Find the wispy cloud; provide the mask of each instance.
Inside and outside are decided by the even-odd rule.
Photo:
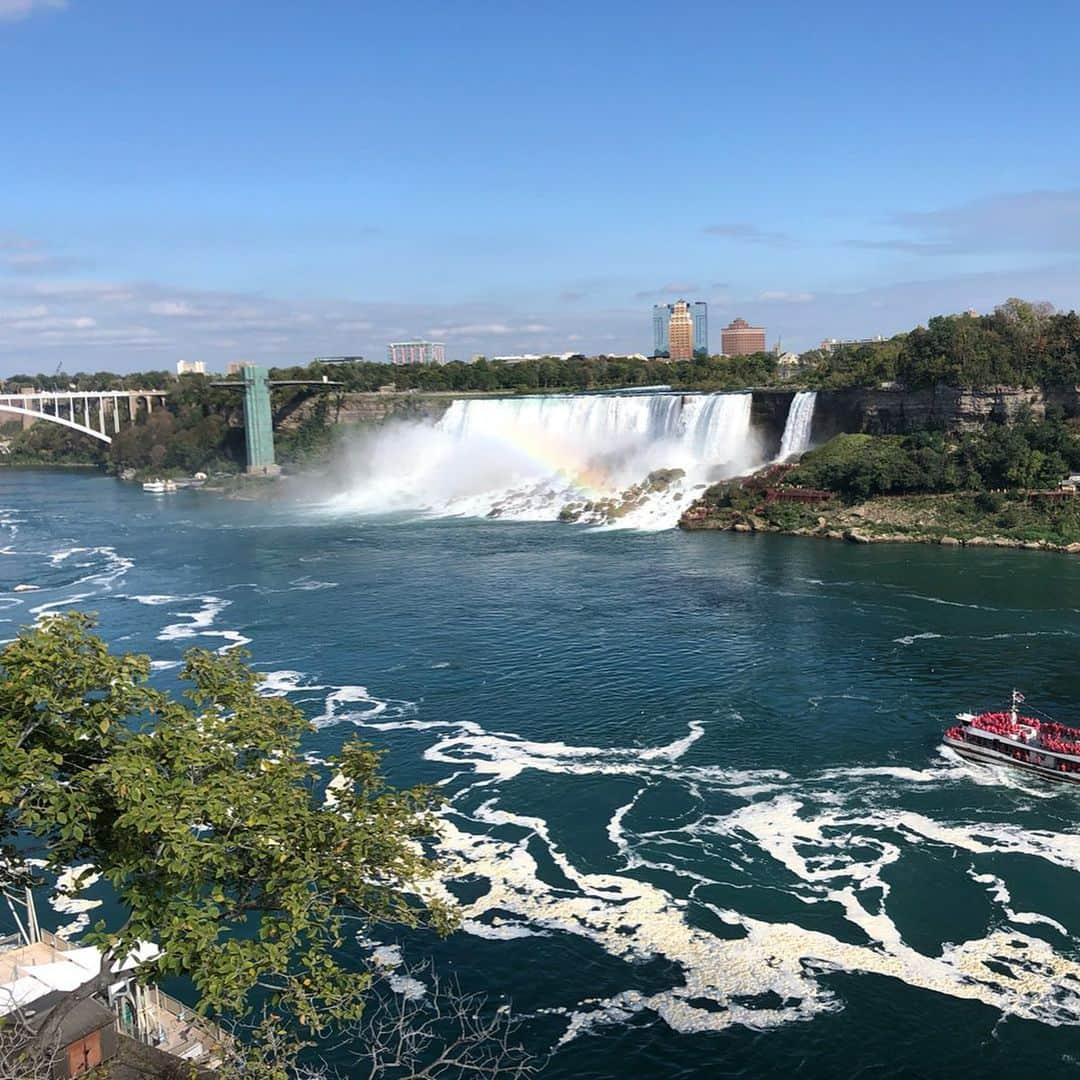
[[[552,303],[549,311],[493,301],[452,303],[392,303],[380,299],[300,298],[179,287],[175,284],[0,276],[0,375],[53,370],[60,361],[67,371],[170,369],[177,359],[204,359],[211,370],[222,370],[231,359],[257,359],[271,366],[303,363],[318,355],[364,355],[381,360],[387,343],[421,333],[447,343],[450,358],[465,359],[472,353],[646,352],[652,339],[651,310],[642,302],[608,307],[592,303],[585,319],[580,310]],[[736,313],[767,329],[770,342],[781,337],[786,347],[809,349],[823,338],[887,335],[925,322],[931,315],[973,307],[984,312],[1011,295],[1047,300],[1068,309],[1080,294],[1080,258],[1028,271],[936,275],[855,292],[801,291],[797,285],[755,292],[733,291],[713,308],[714,348],[718,346],[718,327]]]
[[[814,298],[814,294],[809,292],[795,292],[779,290],[766,290],[759,294],[758,299],[763,302],[796,303],[806,303],[811,302]]]
[[[701,291],[697,283],[685,281],[672,281],[653,289],[642,290],[635,293],[633,297],[635,301],[657,300],[667,297],[688,295]]]
[[[190,317],[198,314],[198,310],[189,302],[184,300],[169,299],[151,302],[148,309],[151,314],[169,317]]]
[[[65,10],[68,5],[67,0],[0,0],[0,21],[16,21],[24,19],[34,14],[51,10]]]
[[[15,274],[29,276],[41,276],[65,272],[88,266],[89,260],[65,254],[48,252],[40,242],[19,234],[0,234],[0,269]]]
[[[703,231],[708,235],[718,237],[740,243],[773,246],[781,246],[791,242],[791,238],[786,233],[766,230],[750,223],[721,223],[705,226]]]
[[[1080,251],[1080,188],[1054,191],[1046,190],[1000,194],[933,211],[906,212],[893,215],[888,224],[900,234],[893,237],[851,240],[849,246],[874,250],[891,250],[910,254],[938,256],[1018,252],[1069,253]]]

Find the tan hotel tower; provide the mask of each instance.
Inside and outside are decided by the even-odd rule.
[[[681,299],[673,305],[669,325],[669,351],[671,360],[691,360],[695,357],[693,344],[694,332],[693,321],[689,304]]]

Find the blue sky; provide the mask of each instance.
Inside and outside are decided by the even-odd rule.
[[[797,349],[826,337],[897,332],[944,310],[987,309],[1011,294],[1073,308],[1080,286],[1080,142],[1074,136],[1079,95],[1080,10],[1068,3],[925,3],[685,3],[666,9],[632,0],[359,3],[342,0],[0,0],[0,372],[171,366],[179,358],[300,362],[319,354],[358,353],[382,359],[387,341],[420,334],[445,340],[451,357],[526,351],[649,351],[652,302],[682,297],[708,300],[714,349],[723,323],[740,314]]]

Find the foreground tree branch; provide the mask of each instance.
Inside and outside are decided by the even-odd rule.
[[[21,880],[28,854],[40,855],[54,871],[78,861],[90,862],[112,886],[127,917],[123,924],[98,924],[86,940],[116,957],[128,956],[140,941],[156,941],[163,953],[138,972],[144,981],[181,973],[194,981],[201,1010],[222,1017],[244,1017],[266,1002],[301,1039],[359,1020],[372,976],[343,957],[347,919],[449,931],[455,922],[447,907],[423,900],[421,884],[440,870],[423,845],[436,831],[436,798],[429,788],[398,790],[386,784],[377,751],[359,741],[349,741],[331,762],[333,799],[324,802],[327,774],[304,758],[299,744],[312,727],[295,705],[259,694],[258,679],[235,650],[223,656],[198,649],[187,654],[182,676],[191,686],[180,700],[148,686],[149,658],[111,653],[88,616],[72,612],[23,631],[0,655],[0,886]]]

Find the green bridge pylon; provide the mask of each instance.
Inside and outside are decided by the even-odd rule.
[[[243,380],[245,397],[244,416],[248,474],[275,476],[280,470],[275,461],[269,374],[266,368],[255,366],[246,366],[243,370]]]

